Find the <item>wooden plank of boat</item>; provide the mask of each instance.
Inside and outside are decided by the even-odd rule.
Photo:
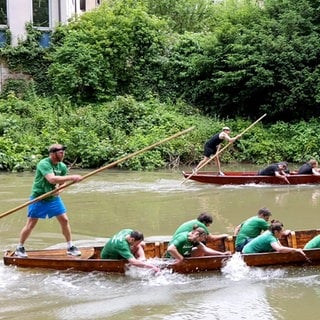
[[[308,250],[304,250],[309,260],[306,260],[300,253],[282,253],[272,252],[253,254],[240,254],[244,261],[248,266],[261,267],[265,266],[304,265],[320,265],[320,249],[312,249]],[[175,272],[184,273],[188,273],[208,271],[218,270],[222,268],[231,257],[224,256],[216,256],[193,258],[185,258],[181,264],[172,266],[172,268]],[[308,241],[320,233],[320,229],[313,229],[311,230],[292,231],[287,236],[283,236],[280,240],[282,245],[295,248],[303,248]],[[224,240],[225,246],[225,251],[228,250],[234,253],[235,247],[235,236],[231,236]],[[206,245],[210,246],[210,242]]]
[[[125,272],[127,262],[124,260],[100,259],[100,253],[103,247],[81,247],[81,256],[71,256],[67,254],[65,249],[32,250],[28,252],[28,258],[23,258],[15,256],[14,251],[7,251],[4,256],[4,264],[27,268],[46,268],[60,270],[65,270],[70,269],[89,272],[94,271],[114,272],[121,273]],[[161,242],[149,242],[151,243],[146,243],[145,252],[147,258],[161,257],[164,253],[166,249],[165,243]]]
[[[24,258],[16,257],[13,251],[7,251],[4,256],[4,264],[27,268],[41,268],[61,270],[67,270],[69,269],[88,272],[95,271],[112,272],[121,273],[125,272],[127,262],[123,260],[100,259],[100,254],[102,247],[89,247],[87,248],[81,248],[82,255],[79,257],[68,256],[65,249],[59,249],[37,250],[28,251],[28,257]],[[295,265],[302,265],[307,263],[313,265],[320,264],[320,249],[304,250],[312,263],[307,262],[305,258],[299,253],[278,253],[274,252],[242,255],[244,261],[248,266]],[[166,266],[176,272],[183,273],[188,273],[218,270],[222,268],[231,256],[223,255],[216,255],[216,256],[185,258],[183,262],[179,264],[168,265]],[[292,232],[287,236],[280,239],[281,243],[286,246],[297,248],[303,248],[306,243],[316,235],[320,233],[318,228],[313,230],[305,230]],[[167,242],[147,242],[145,248],[147,258],[161,258],[165,252],[168,244]],[[217,250],[234,252],[234,243],[235,237],[231,236],[214,242],[208,242],[207,245],[212,248]],[[165,265],[166,261],[161,260]]]
[[[275,184],[279,185],[288,184],[284,180],[274,176],[262,176],[257,174],[257,172],[248,171],[240,172],[224,172],[223,176],[218,174],[217,172],[207,171],[200,171],[190,177],[190,179],[198,182],[222,185],[230,185],[253,184]],[[302,175],[294,173],[292,173],[287,177],[291,185],[306,184],[320,184],[320,176],[306,174]],[[183,171],[183,175],[186,179],[192,173]]]
[[[314,265],[320,265],[320,249],[313,249],[311,250],[305,250],[308,260],[304,258],[301,254],[297,253],[281,253],[273,252],[253,254],[240,254],[246,264],[251,267],[283,266]],[[187,274],[190,273],[212,271],[220,270],[225,266],[228,261],[232,256],[220,256],[213,256],[193,258],[185,258],[181,264],[173,265],[169,267],[175,271],[175,272]]]
[[[69,269],[88,272],[94,271],[115,272],[121,273],[125,271],[126,260],[104,260],[99,258],[99,255],[101,248],[91,247],[86,248],[82,247],[81,250],[81,256],[77,257],[67,255],[65,249],[32,250],[28,252],[28,258],[23,258],[15,256],[13,251],[6,251],[4,258],[4,265],[12,265],[25,268],[40,268],[60,270],[67,270]]]

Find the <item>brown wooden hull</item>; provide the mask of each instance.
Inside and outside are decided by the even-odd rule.
[[[320,265],[320,249],[315,249],[311,250],[304,250],[309,260],[305,259],[301,254],[297,253],[278,253],[274,252],[270,253],[248,254],[243,254],[241,255],[244,261],[247,265],[252,267],[281,266],[296,266],[301,265],[305,266],[314,265]],[[223,268],[227,262],[231,257],[223,256],[209,256],[211,257],[186,258],[180,265],[175,265],[171,267],[175,272],[188,274],[189,273],[201,272],[219,270]]]
[[[274,176],[262,176],[257,174],[257,172],[224,172],[224,176],[218,175],[217,172],[204,171],[200,171],[195,174],[188,179],[203,183],[223,185],[231,185],[254,184],[269,184],[284,185],[288,185],[286,181],[278,177]],[[301,175],[293,173],[287,177],[291,185],[308,184],[320,184],[320,176],[312,175]],[[183,172],[184,177],[187,178],[193,173],[190,172]]]
[[[121,273],[125,272],[127,263],[125,260],[119,260],[99,259],[102,247],[89,247],[87,248],[81,248],[82,255],[79,257],[74,257],[66,255],[66,250],[60,249],[36,250],[28,251],[28,258],[20,258],[15,256],[13,251],[7,251],[3,257],[5,265],[11,265],[26,268],[40,268],[60,270],[73,270],[86,272],[97,271],[116,273]],[[242,255],[244,262],[249,266],[261,266],[304,265],[320,265],[320,249],[314,249],[310,250],[304,250],[310,261],[306,261],[304,257],[298,253],[279,253],[273,252],[269,253],[249,254]],[[192,273],[197,272],[212,271],[221,269],[232,255],[216,255],[216,256],[192,258],[185,258],[182,263],[173,265],[167,265],[167,267],[178,273]],[[316,229],[314,230],[305,230],[292,232],[287,236],[280,239],[281,243],[286,246],[297,248],[303,248],[306,243],[316,235],[320,234],[320,230]],[[158,258],[161,264],[166,265],[166,261],[161,259],[166,250],[168,242],[147,242],[145,248],[146,258]],[[230,237],[206,244],[216,250],[234,252],[234,237]]]

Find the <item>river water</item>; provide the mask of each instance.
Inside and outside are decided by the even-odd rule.
[[[5,266],[0,261],[0,319],[48,320],[77,319],[168,319],[207,319],[211,320],[266,319],[314,320],[319,319],[320,277],[318,267],[249,268],[236,258],[223,271],[188,275],[175,274],[165,271],[156,276],[143,269],[132,269],[125,275],[32,269],[21,269]],[[267,207],[273,212],[273,217],[282,221],[288,230],[319,228],[320,186],[217,186],[188,181],[182,184],[182,176],[180,171],[134,172],[107,170],[65,189],[62,196],[67,207],[75,244],[79,246],[104,244],[106,239],[123,228],[131,228],[141,230],[147,239],[167,239],[182,222],[195,218],[200,212],[207,211],[213,215],[214,222],[210,229],[214,233],[233,233],[233,228],[245,219],[255,214],[260,207]],[[33,178],[32,173],[10,174],[1,173],[0,178],[0,209],[2,214],[27,202]],[[39,222],[25,245],[27,250],[54,247],[66,247],[56,219]],[[14,249],[18,241],[20,231],[26,220],[25,208],[0,219],[0,250]]]

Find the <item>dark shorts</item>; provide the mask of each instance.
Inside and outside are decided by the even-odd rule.
[[[238,252],[242,252],[243,249],[245,245],[251,241],[253,239],[251,238],[246,238],[246,240],[239,245],[236,246],[236,251]]]
[[[210,156],[215,154],[217,151],[217,147],[216,147],[213,149],[208,146],[205,143],[204,148],[204,156],[209,158]]]
[[[49,201],[43,200],[34,203],[28,206],[28,217],[33,218],[42,218],[40,219],[50,218],[66,213],[66,209],[60,197],[54,197],[54,199]],[[33,197],[30,197],[30,200],[33,200]]]

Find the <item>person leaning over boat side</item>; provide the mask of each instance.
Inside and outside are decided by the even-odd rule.
[[[188,231],[189,232],[193,230],[194,226],[196,226],[200,227],[204,229],[207,235],[207,241],[213,241],[228,237],[228,234],[226,234],[214,235],[209,232],[208,227],[213,223],[213,219],[212,216],[205,212],[203,212],[195,219],[187,221],[180,225],[176,230],[173,236],[173,238],[179,233]]]
[[[236,236],[235,244],[236,248],[236,251],[241,252],[244,246],[253,239],[260,235],[262,231],[264,231],[268,229],[270,225],[269,220],[271,215],[272,215],[270,210],[266,208],[262,208],[258,210],[257,215],[247,219],[247,220],[237,226],[234,231],[234,236]]]
[[[257,237],[245,245],[241,253],[248,254],[259,253],[276,251],[277,252],[282,253],[297,252],[304,256],[307,259],[306,255],[303,250],[304,249],[299,249],[287,247],[282,245],[279,240],[285,232],[283,225],[280,221],[275,221],[273,220],[267,231]]]
[[[206,241],[207,234],[205,230],[200,227],[194,226],[193,230],[189,232],[187,231],[176,234],[174,238],[169,242],[166,254],[165,255],[166,258],[174,258],[178,264],[180,262],[186,257],[197,257],[201,256],[224,255],[230,255],[230,252],[222,252],[214,250],[201,243]]]
[[[304,249],[313,249],[320,248],[320,235],[318,235],[314,237],[308,242],[306,244],[304,247]]]
[[[298,173],[299,174],[309,174],[320,175],[320,173],[318,167],[318,162],[314,159],[312,159],[305,163],[299,168]]]
[[[258,175],[271,176],[275,176],[285,180],[288,184],[290,184],[289,180],[287,178],[287,173],[289,172],[288,168],[288,164],[285,162],[281,162],[279,163],[274,163],[265,168],[258,171]]]
[[[138,267],[149,268],[159,272],[160,269],[157,267],[147,263],[143,260],[146,260],[143,245],[144,235],[140,232],[135,230],[129,229],[123,229],[116,234],[108,241],[106,243],[101,252],[100,257],[103,259],[124,259],[128,261],[132,265]]]
[[[72,243],[71,230],[65,206],[58,192],[42,200],[33,203],[28,206],[28,219],[26,224],[21,231],[19,243],[16,249],[15,254],[20,257],[28,257],[24,247],[25,242],[38,222],[38,219],[42,219],[56,217],[61,227],[62,232],[67,242],[67,254],[75,256],[81,255],[81,253]],[[67,167],[63,162],[66,147],[60,144],[54,144],[49,147],[49,156],[41,160],[37,164],[30,200],[34,199],[61,186],[69,181],[78,182],[82,180],[82,175],[68,175]]]
[[[205,142],[204,147],[204,157],[199,163],[193,171],[193,172],[197,172],[210,158],[211,157],[218,153],[221,147],[221,143],[225,140],[232,143],[242,136],[240,135],[235,136],[237,137],[232,138],[229,136],[231,131],[229,127],[223,127],[221,132],[217,133],[211,137],[208,141]],[[222,173],[221,168],[220,162],[218,154],[215,158],[215,162],[218,168],[219,175],[223,175],[223,171]]]

